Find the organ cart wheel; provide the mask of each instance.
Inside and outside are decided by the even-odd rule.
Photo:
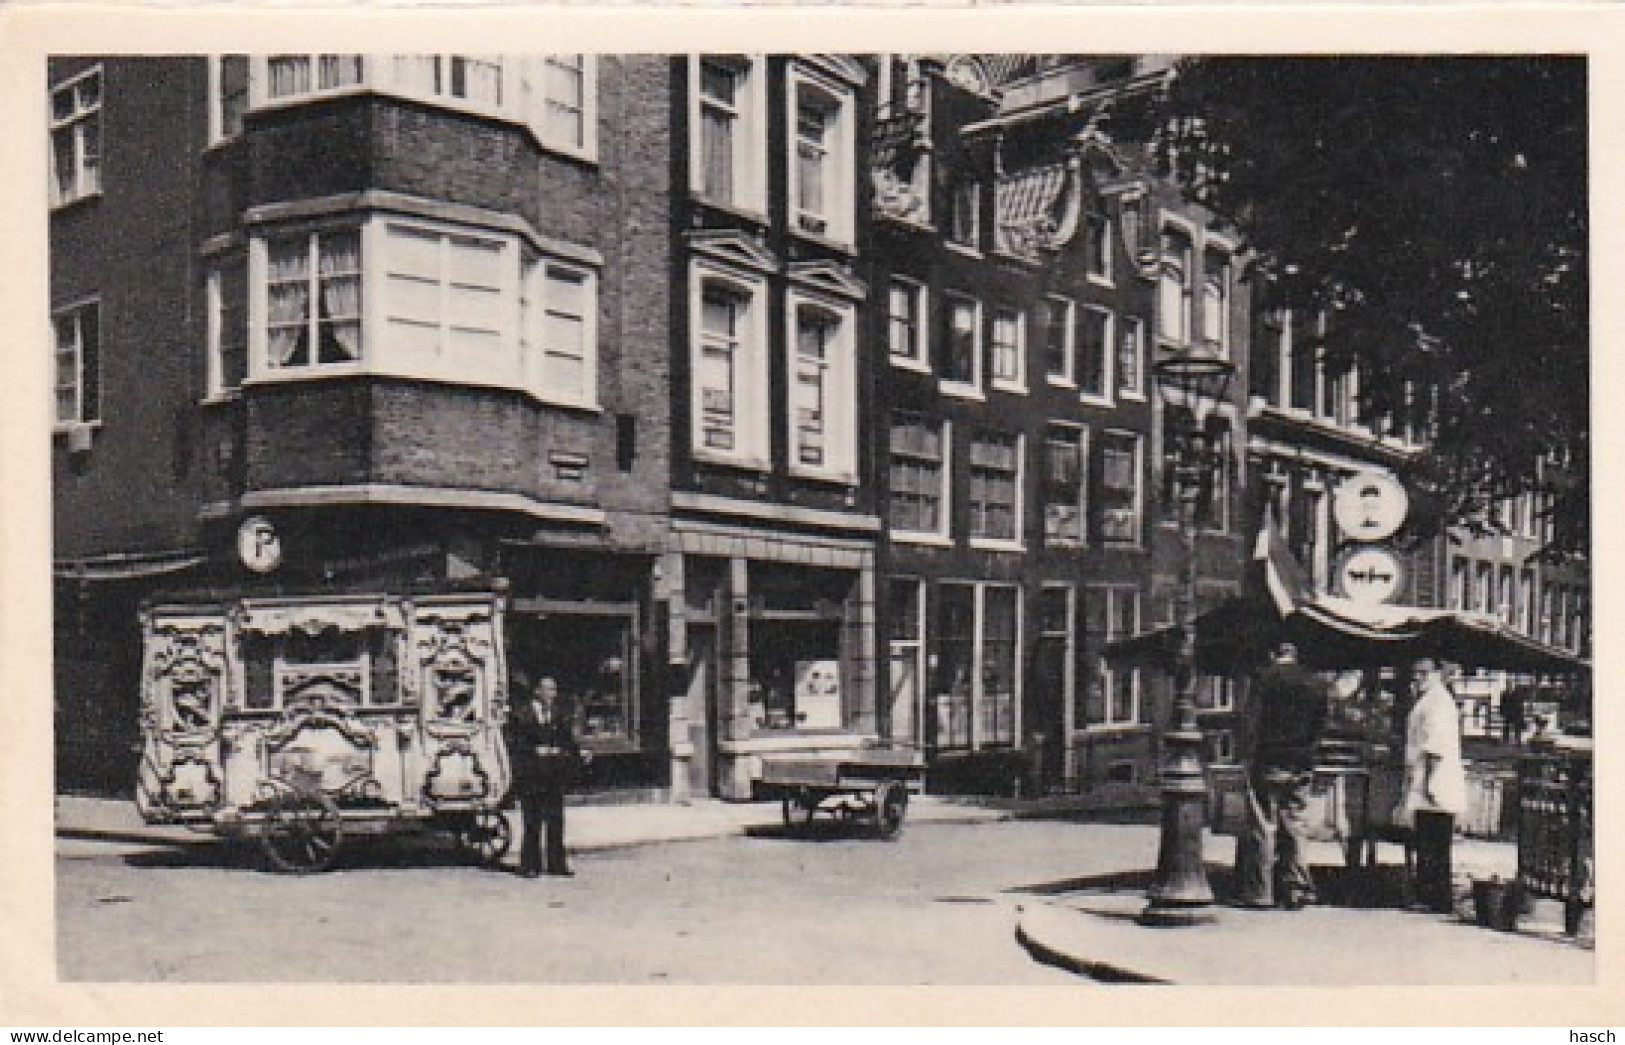
[[[320,791],[290,789],[278,792],[267,804],[267,818],[261,840],[262,848],[272,865],[279,871],[299,874],[314,873],[327,869],[335,859],[343,839],[343,822],[338,808],[328,796]]]
[[[509,819],[501,809],[488,809],[472,813],[458,823],[453,834],[459,849],[470,858],[485,866],[492,867],[497,866],[508,852],[512,841],[512,829]]]
[[[901,781],[889,780],[880,784],[876,791],[874,799],[875,817],[875,824],[878,834],[883,838],[893,838],[900,832],[906,815],[908,796],[907,788]]]

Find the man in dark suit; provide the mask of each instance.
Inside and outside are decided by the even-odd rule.
[[[1326,719],[1328,691],[1319,678],[1298,664],[1296,645],[1283,641],[1274,648],[1272,663],[1258,674],[1254,687],[1254,747],[1249,769],[1248,822],[1237,848],[1237,878],[1240,903],[1244,906],[1296,909],[1315,900],[1314,883],[1305,860],[1307,802],[1312,783],[1315,752]]]
[[[544,872],[540,834],[545,823],[547,835],[545,873],[570,877],[564,837],[566,791],[584,760],[559,697],[555,679],[543,676],[531,690],[523,675],[515,675],[515,703],[509,723],[508,736],[516,797],[520,804],[523,823],[519,874],[530,879]]]

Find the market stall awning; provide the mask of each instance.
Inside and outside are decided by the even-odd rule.
[[[1562,648],[1547,644],[1515,631],[1490,615],[1397,605],[1369,605],[1333,596],[1312,594],[1301,571],[1267,522],[1255,550],[1253,595],[1227,601],[1196,618],[1197,669],[1202,672],[1233,675],[1256,668],[1274,641],[1293,640],[1305,664],[1324,669],[1400,666],[1417,657],[1433,656],[1468,667],[1530,674],[1576,674],[1590,671],[1589,662]],[[1113,663],[1172,666],[1175,662],[1183,629],[1175,624],[1108,644],[1104,656]]]
[[[1235,675],[1257,667],[1273,641],[1293,640],[1305,664],[1324,669],[1400,666],[1419,656],[1433,656],[1471,668],[1503,670],[1525,674],[1572,674],[1590,671],[1590,663],[1566,650],[1540,642],[1481,615],[1403,606],[1370,607],[1323,595],[1282,616],[1265,600],[1232,599],[1196,619],[1197,669],[1204,673]],[[1175,662],[1182,632],[1176,624],[1108,644],[1104,655],[1112,663],[1170,667]]]

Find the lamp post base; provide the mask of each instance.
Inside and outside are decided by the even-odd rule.
[[[1144,926],[1183,926],[1211,923],[1214,919],[1213,894],[1206,875],[1203,853],[1207,808],[1207,785],[1200,761],[1201,733],[1195,729],[1175,728],[1164,739],[1173,753],[1162,774],[1162,808],[1158,863],[1153,881],[1147,892],[1148,903],[1138,920]]]

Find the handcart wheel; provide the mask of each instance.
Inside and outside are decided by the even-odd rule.
[[[781,803],[781,813],[785,827],[792,830],[810,828],[814,821],[819,802],[810,795],[802,794],[784,798]]]
[[[907,788],[902,782],[892,780],[881,783],[877,789],[874,800],[875,812],[875,826],[881,838],[894,838],[901,830],[906,814],[908,798]]]
[[[508,817],[500,808],[476,811],[459,823],[455,830],[455,837],[458,847],[471,858],[485,866],[497,866],[510,849],[512,838],[512,829]]]
[[[335,859],[343,839],[343,823],[338,808],[327,795],[319,791],[286,790],[269,801],[265,832],[261,837],[262,848],[272,865],[279,871],[299,874],[314,873],[327,869]]]

